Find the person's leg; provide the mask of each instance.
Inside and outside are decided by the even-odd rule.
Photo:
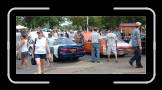
[[[110,45],[109,47],[108,45],[107,51],[108,57],[108,61],[110,61],[111,49]]]
[[[115,53],[115,62],[118,62],[117,57],[117,53],[115,51],[114,55]]]
[[[95,51],[94,57],[94,61],[97,61],[97,45],[98,44],[94,43],[94,53]]]
[[[133,47],[134,51],[134,54],[132,58],[130,59],[129,63],[132,67],[133,66],[133,62],[136,60],[136,56],[137,50],[136,52],[136,47]]]
[[[19,69],[21,69],[23,67],[24,63],[24,55],[22,51],[21,53],[21,57],[20,55],[21,59],[20,57],[20,62],[18,66],[16,67]]]
[[[94,62],[95,56],[95,48],[93,42],[92,44],[91,47],[92,45],[91,50],[91,56],[92,62]]]
[[[41,68],[41,74],[44,74],[44,67],[45,59],[40,59],[40,62],[41,66],[40,64]]]
[[[37,66],[37,74],[41,74],[42,70],[41,72],[41,65],[40,58],[35,58]]]
[[[114,53],[115,57],[115,62],[118,62],[117,57],[117,51],[116,46],[113,46],[112,51]]]
[[[28,68],[29,65],[28,60],[28,52],[25,52],[24,55],[24,66],[25,64]]]
[[[54,62],[53,61],[53,54],[52,52],[50,56],[52,57],[50,57],[51,59],[50,63]]]
[[[141,63],[141,55],[137,58],[136,63],[136,67],[141,67],[142,69],[143,65]]]
[[[44,68],[45,62],[46,54],[41,54],[40,60],[41,64],[41,74],[44,74]]]
[[[138,67],[141,68],[143,67],[141,63],[141,52],[138,46],[137,49],[137,54],[136,65],[137,69]]]
[[[28,58],[24,58],[24,63],[23,66],[24,64],[27,68],[29,65],[27,59]]]
[[[42,70],[41,72],[41,65],[40,58],[40,54],[35,54],[35,58],[37,67],[37,74],[41,74]]]
[[[20,62],[17,66],[17,69],[22,69],[24,61],[21,57]]]
[[[51,60],[51,64],[53,61],[53,57],[54,51],[53,47],[49,49],[51,49],[50,53],[51,51],[51,56],[50,54],[51,58],[50,56]]]
[[[98,43],[96,45],[96,50],[97,62],[101,62],[99,61],[100,59],[100,47]]]

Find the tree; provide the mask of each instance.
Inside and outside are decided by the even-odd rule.
[[[75,29],[79,29],[81,27],[82,29],[86,29],[87,25],[87,16],[20,16],[16,16],[16,24],[20,24],[26,26],[30,28],[41,27],[46,27],[53,28],[53,26],[59,26],[66,21],[72,22],[72,25],[70,26],[65,26],[69,29],[71,28]],[[105,29],[112,28],[117,26],[121,23],[137,22],[138,21],[142,23],[144,26],[146,23],[146,17],[144,16],[88,16],[89,17],[88,22],[89,22],[89,26],[102,28]]]
[[[89,25],[91,26],[98,27],[102,27],[102,17],[100,16],[90,16],[89,19]]]
[[[86,25],[87,19],[86,18],[88,17],[84,16],[69,16],[68,18],[72,23],[73,26],[74,24],[77,28],[82,27]]]
[[[25,19],[24,19],[26,23],[25,23],[27,27],[41,27],[49,25],[49,28],[52,28],[54,26],[58,26],[63,20],[64,19],[60,16],[25,16]]]
[[[16,25],[23,25],[24,21],[24,17],[20,16],[16,16]]]

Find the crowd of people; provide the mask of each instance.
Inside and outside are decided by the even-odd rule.
[[[136,22],[136,25],[132,31],[130,35],[129,33],[129,38],[131,41],[131,43],[130,43],[132,46],[134,50],[134,56],[130,59],[129,63],[132,67],[133,66],[133,62],[136,61],[136,68],[143,68],[143,67],[141,63],[141,52],[142,48],[141,41],[140,32],[139,27],[140,29],[141,24],[140,22]],[[92,62],[97,61],[98,63],[100,59],[99,54],[100,56],[99,52],[100,54],[99,42],[100,36],[99,31],[98,33],[96,29],[95,28],[91,35],[90,39],[92,44],[92,50],[91,54],[92,58]],[[113,32],[109,30],[107,36],[106,34],[107,46],[108,62],[110,59],[110,55],[112,51],[115,55],[115,62],[118,62],[117,57],[117,35],[113,33],[111,33]]]
[[[39,74],[43,74],[44,72],[44,70],[45,60],[47,56],[49,60],[47,60],[49,64],[52,62],[53,62],[53,56],[54,50],[52,46],[55,41],[54,41],[53,37],[57,38],[64,37],[68,38],[80,45],[84,45],[84,37],[81,30],[73,31],[72,30],[68,31],[67,30],[63,31],[54,30],[49,32],[48,37],[46,37],[43,35],[43,31],[37,29],[37,33],[38,37],[34,40],[33,48],[34,47],[32,54],[32,58],[35,58],[36,63],[37,67],[37,73]],[[131,43],[134,50],[134,56],[130,59],[129,64],[133,66],[133,62],[136,61],[136,66],[137,68],[141,68],[143,67],[141,63],[141,49],[140,32],[139,30],[140,24],[141,23],[137,22],[137,26],[133,29],[132,33],[131,33],[126,37],[124,38],[128,38],[131,39]],[[26,33],[22,32],[20,34],[19,30],[16,34],[16,49],[17,53],[21,53],[21,61],[19,65],[18,64],[18,68],[20,68],[24,65],[29,66],[28,60],[28,54],[27,39],[28,33],[32,32],[30,31]],[[90,37],[91,47],[91,60],[94,64],[94,62],[100,63],[100,47],[99,42],[101,34],[97,28],[94,28],[91,33]],[[108,30],[106,36],[106,45],[107,51],[108,61],[110,61],[110,57],[111,53],[114,53],[115,57],[115,62],[118,62],[117,57],[117,37],[119,37],[119,35],[115,34],[110,30]]]
[[[36,63],[37,67],[37,73],[39,74],[43,74],[44,72],[44,64],[46,59],[47,59],[49,66],[53,61],[53,53],[54,55],[53,43],[55,42],[55,38],[54,40],[53,37],[58,38],[64,37],[68,38],[72,40],[78,44],[83,45],[84,41],[84,38],[80,30],[76,31],[77,32],[69,31],[61,31],[55,30],[51,31],[48,33],[48,37],[45,37],[47,36],[43,34],[43,31],[37,28],[36,31],[36,33],[38,37],[35,37],[33,41],[34,41],[32,54],[32,58],[35,58]],[[21,57],[20,58],[16,58],[21,60],[19,65],[16,67],[19,69],[23,68],[24,65],[28,67],[29,65],[29,63],[27,59],[28,59],[28,37],[31,31],[28,32],[24,31],[17,30],[16,35],[16,50],[17,56]]]

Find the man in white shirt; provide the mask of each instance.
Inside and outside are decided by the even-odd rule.
[[[91,54],[92,62],[93,62],[97,61],[99,64],[100,60],[99,62],[100,56],[100,50],[99,43],[100,35],[101,34],[97,33],[97,29],[95,28],[90,37],[90,39],[92,44],[90,45],[92,45],[91,50],[92,48]]]
[[[116,57],[115,62],[119,62],[117,60],[117,38],[116,34],[112,33],[113,32],[109,30],[107,36],[106,35],[107,44],[107,48],[108,60],[109,62],[111,53],[112,51],[115,55],[115,59]]]

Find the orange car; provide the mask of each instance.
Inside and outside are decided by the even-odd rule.
[[[122,39],[118,38],[117,43],[117,51],[118,55],[123,55],[123,56],[129,53],[132,53],[133,51],[132,46],[124,41]],[[90,40],[90,36],[91,32],[84,32],[82,33],[84,37],[84,48],[86,53],[91,53],[91,42],[88,40]],[[101,36],[101,39],[99,40],[100,46],[100,54],[103,55],[107,55],[106,40],[106,36]]]

